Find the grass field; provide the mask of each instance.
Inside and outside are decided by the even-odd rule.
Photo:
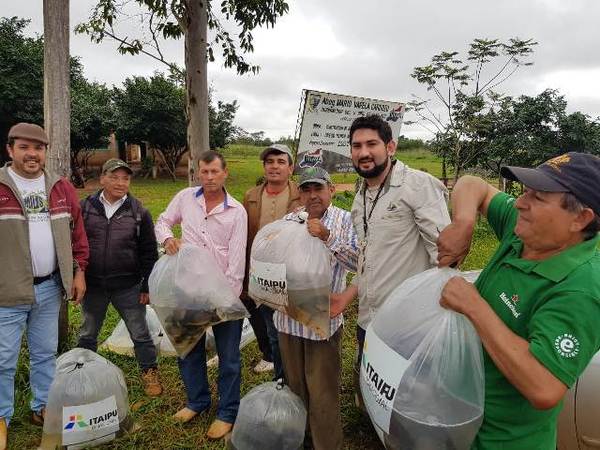
[[[110,353],[100,353],[124,370],[129,390],[129,398],[135,420],[142,428],[136,433],[116,440],[101,448],[112,449],[223,449],[223,442],[210,442],[203,437],[215,414],[215,407],[188,424],[182,426],[171,419],[172,414],[185,405],[185,397],[175,358],[160,358],[159,363],[165,393],[159,398],[149,400],[143,393],[139,372],[135,359]],[[356,318],[356,304],[346,314],[343,342],[342,405],[345,445],[347,449],[377,449],[381,447],[368,417],[362,416],[353,403],[352,367],[355,349],[354,334]],[[40,441],[41,429],[29,424],[29,397],[27,348],[23,345],[15,382],[16,400],[16,409],[9,432],[9,448],[18,450],[36,448]],[[254,185],[262,173],[262,167],[258,158],[261,148],[233,146],[224,152],[227,160],[230,173],[227,185],[231,194],[240,200],[247,189]],[[130,190],[148,207],[154,218],[163,210],[175,193],[186,186],[186,181],[154,180],[135,179]],[[467,269],[481,268],[489,258],[495,246],[495,240],[486,222],[482,220],[476,228],[472,250],[463,267]],[[261,359],[255,341],[242,351],[242,396],[254,386],[269,380],[270,375],[257,375],[250,369]],[[440,161],[424,150],[398,153],[398,157],[413,168],[424,169],[436,176],[441,176]],[[70,307],[70,345],[75,345],[80,324],[80,312],[78,308]],[[99,343],[110,335],[119,318],[111,307],[100,336]],[[352,201],[352,193],[338,193],[334,202],[341,207],[349,208]],[[335,183],[353,184],[357,175],[344,174],[333,176]],[[209,372],[214,406],[216,403],[216,382],[217,370],[213,368]]]

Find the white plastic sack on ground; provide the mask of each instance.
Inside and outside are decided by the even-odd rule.
[[[76,348],[58,357],[55,377],[50,388],[40,449],[76,449],[92,447],[111,441],[119,434],[130,430],[132,421],[129,415],[128,395],[125,380],[121,370],[103,357],[87,349]]]
[[[320,239],[309,235],[305,221],[287,220],[282,219],[271,223],[259,230],[252,244],[249,274],[249,296],[259,303],[263,303],[274,309],[282,311],[312,329],[324,338],[330,337],[329,296],[331,284],[331,254]]]
[[[209,326],[225,321],[241,319],[248,316],[248,312],[240,300],[233,292],[227,280],[208,250],[184,243],[175,256],[162,256],[155,265],[149,279],[150,296],[151,302],[167,335],[181,358],[185,358],[205,332]]]
[[[269,449],[286,450],[297,450],[302,448],[304,439],[307,413],[302,400],[287,387],[280,382],[267,382],[252,389],[241,400],[238,414],[228,446],[229,449],[240,450],[265,450]]]
[[[442,289],[452,276],[462,276],[473,283],[478,273],[462,274],[456,270],[435,268],[411,277],[394,290],[368,327],[361,364],[360,387],[367,410],[382,441],[387,449],[427,450],[431,449],[468,450],[482,422],[484,402],[484,379],[483,360],[480,340],[473,326],[465,316],[443,308],[439,304]]]
[[[246,317],[243,322],[242,329],[241,339],[239,348],[242,349],[247,345],[252,342],[255,338],[254,332],[250,323]],[[216,352],[216,346],[215,341],[214,334],[212,327],[207,330],[206,335],[206,348],[207,350]]]
[[[159,354],[163,356],[176,356],[177,352],[166,335],[156,313],[152,307],[148,305],[146,307],[146,319],[151,337],[156,347]],[[109,350],[116,353],[129,356],[134,356],[134,347],[129,333],[123,320],[121,319],[111,334],[102,344],[99,348],[101,350]]]
[[[162,356],[177,356],[177,352],[171,343],[161,325],[157,315],[153,308],[147,304],[146,311],[146,319],[149,329],[151,337],[157,349],[158,353]],[[102,344],[99,348],[101,350],[109,350],[115,353],[128,356],[134,356],[134,346],[129,333],[123,320],[121,319],[111,334]],[[248,319],[244,318],[240,343],[240,350],[255,339],[254,332]],[[214,334],[210,326],[206,332],[206,349],[210,351],[216,351]]]

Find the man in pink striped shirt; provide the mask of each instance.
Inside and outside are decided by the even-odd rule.
[[[166,252],[171,255],[177,253],[182,242],[204,247],[210,251],[236,294],[241,293],[244,276],[247,229],[247,214],[242,205],[226,192],[224,185],[228,173],[223,155],[212,151],[201,154],[198,173],[201,187],[192,187],[184,189],[175,196],[156,222],[155,229],[158,242],[163,244]],[[212,439],[220,439],[231,430],[239,409],[241,372],[239,347],[242,327],[242,320],[222,322],[213,327],[219,361],[218,391],[219,395],[217,418],[208,429],[207,436]],[[178,420],[186,423],[210,407],[210,394],[207,376],[205,345],[205,335],[184,359],[178,359],[180,371],[186,389],[187,405],[173,416]],[[181,225],[182,235],[181,239],[174,238],[172,227],[177,224]]]

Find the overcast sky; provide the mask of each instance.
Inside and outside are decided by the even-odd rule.
[[[535,95],[547,88],[556,88],[567,98],[569,111],[579,110],[594,117],[600,116],[600,69],[599,32],[600,0],[454,0],[450,2],[438,0],[373,0],[368,2],[355,0],[290,0],[290,13],[279,20],[274,29],[255,30],[255,52],[246,58],[262,68],[258,75],[238,76],[234,70],[224,68],[219,61],[209,64],[209,79],[215,90],[216,99],[228,101],[237,100],[240,105],[235,124],[249,131],[263,130],[272,138],[294,134],[302,88],[397,101],[409,101],[412,94],[427,95],[423,87],[409,76],[415,66],[427,64],[433,55],[444,50],[465,51],[473,38],[532,38],[539,43],[533,56],[534,65],[516,73],[504,86],[503,92],[513,95]],[[131,75],[149,75],[165,66],[145,56],[122,56],[116,52],[116,44],[109,40],[99,45],[90,42],[89,37],[72,33],[71,53],[81,58],[87,78],[115,85]],[[2,16],[17,16],[32,19],[28,34],[43,33],[42,0],[0,1]],[[71,0],[71,29],[88,17],[94,0]],[[166,42],[163,49],[169,59],[183,65],[183,41]],[[427,133],[416,124],[402,130],[408,136],[428,138]],[[140,27],[134,20],[122,25],[132,37]]]

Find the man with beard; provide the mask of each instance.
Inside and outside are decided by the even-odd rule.
[[[358,356],[356,367],[355,380],[358,393],[358,372],[367,327],[392,290],[409,277],[436,266],[437,262],[437,241],[439,234],[450,222],[447,206],[448,192],[439,180],[427,173],[410,168],[394,157],[396,146],[389,124],[377,115],[356,118],[350,128],[351,157],[356,171],[363,179],[357,191],[351,211],[353,222],[359,241],[359,256],[357,274],[350,286],[342,294],[332,294],[331,316],[341,313],[358,293],[359,309],[357,324]],[[357,394],[356,401],[360,405],[360,398]]]
[[[39,427],[43,425],[50,386],[55,374],[56,356],[58,340],[58,320],[61,301],[65,294],[78,303],[84,295],[86,289],[84,272],[88,263],[89,248],[76,191],[66,179],[45,170],[48,136],[40,126],[29,123],[20,123],[13,126],[8,133],[7,151],[12,161],[0,170],[0,259],[2,263],[0,280],[0,450],[6,449],[7,428],[14,411],[14,381],[23,334],[26,330],[29,355],[29,384],[31,388],[31,422]]]

